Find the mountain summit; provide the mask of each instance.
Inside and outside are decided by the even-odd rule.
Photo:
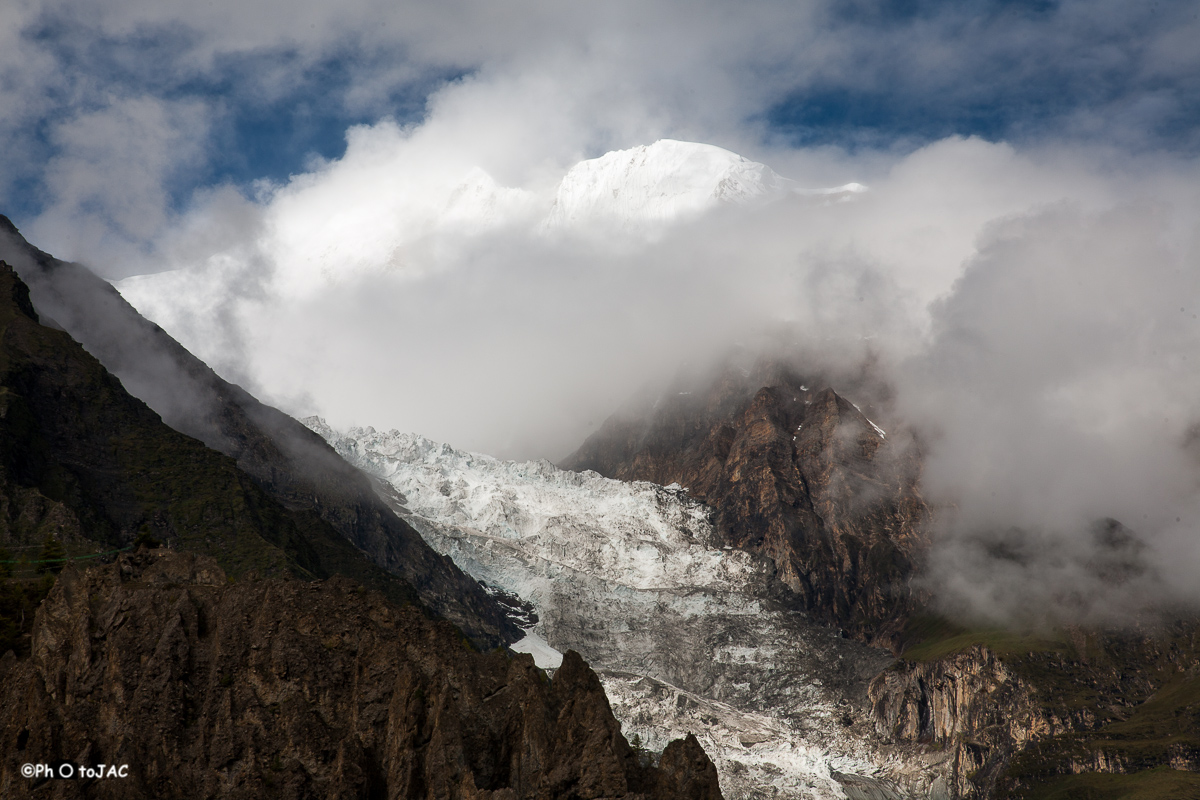
[[[582,161],[569,170],[559,185],[553,206],[546,222],[547,228],[612,227],[642,226],[692,217],[725,203],[737,204],[784,195],[790,191],[795,182],[781,177],[768,167],[713,145],[664,139],[649,145],[609,152],[598,158]]]

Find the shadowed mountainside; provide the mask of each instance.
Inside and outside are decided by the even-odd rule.
[[[411,586],[372,563],[312,511],[287,509],[268,496],[231,459],[164,425],[144,403],[126,393],[120,382],[66,333],[40,324],[25,286],[7,264],[0,261],[0,548],[14,556],[4,572],[16,574],[6,589],[31,583],[26,572],[58,571],[63,562],[44,563],[48,552],[71,558],[130,547],[141,537],[214,556],[230,574],[258,573],[313,578],[344,574],[380,590],[396,603],[421,602]],[[19,617],[5,613],[5,622],[27,633],[32,616],[17,608]],[[6,630],[7,645],[25,650],[17,631]]]
[[[269,495],[292,511],[310,512],[330,525],[378,565],[402,578],[428,607],[458,625],[479,645],[489,647],[518,640],[522,633],[480,585],[431,548],[377,496],[366,476],[340,458],[322,439],[284,413],[263,404],[237,386],[225,381],[158,327],[144,318],[111,286],[78,264],[60,261],[28,244],[8,219],[0,216],[0,257],[8,261],[27,284],[34,308],[65,330],[115,375],[129,392],[149,405],[169,426],[236,460],[238,467]]]

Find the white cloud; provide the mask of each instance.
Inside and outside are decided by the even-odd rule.
[[[132,298],[200,355],[277,398],[304,398],[336,421],[402,427],[472,448],[528,455],[561,456],[641,382],[687,358],[703,359],[769,320],[787,319],[811,337],[863,338],[899,358],[919,346],[930,322],[925,306],[950,289],[989,223],[1068,198],[1085,205],[1110,205],[1113,187],[1085,170],[976,140],[947,140],[901,159],[852,202],[827,204],[819,198],[797,197],[749,210],[730,209],[668,230],[653,245],[628,242],[547,238],[539,233],[567,164],[550,164],[526,141],[538,138],[539,117],[512,118],[507,135],[477,124],[495,109],[482,81],[444,90],[427,123],[408,129],[389,123],[352,130],[346,156],[275,189],[253,213],[262,221],[211,251],[164,249],[172,263],[186,270],[156,283],[181,282],[191,288],[153,289],[154,280],[123,285]],[[204,322],[217,308],[224,309],[218,337]],[[492,172],[525,179],[515,185],[498,182]],[[225,196],[196,216],[202,219],[230,200]],[[262,288],[245,297],[246,284]],[[498,144],[514,142],[507,156]],[[241,330],[237,347],[228,338]]]
[[[135,256],[139,249],[162,234],[171,217],[167,184],[181,171],[196,166],[202,156],[207,124],[205,106],[197,102],[166,103],[152,98],[114,99],[102,109],[80,114],[55,126],[50,136],[60,153],[45,166],[44,182],[52,201],[30,231],[38,240],[61,257],[84,260],[95,254],[108,262]]]

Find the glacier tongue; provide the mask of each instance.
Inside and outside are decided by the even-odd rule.
[[[436,548],[477,579],[532,604],[538,618],[513,650],[532,653],[539,666],[553,668],[561,650],[577,649],[599,673],[627,735],[656,750],[685,733],[695,734],[717,766],[726,798],[846,798],[839,776],[878,782],[880,797],[894,796],[890,785],[924,793],[936,777],[937,765],[875,738],[865,705],[865,683],[892,660],[885,654],[842,638],[777,605],[769,595],[770,563],[743,551],[722,549],[705,508],[680,488],[610,480],[593,473],[563,472],[547,462],[513,463],[454,449],[416,435],[357,428],[341,433],[314,416],[301,421],[329,441],[342,456],[380,480],[380,494]]]

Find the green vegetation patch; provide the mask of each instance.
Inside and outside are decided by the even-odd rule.
[[[1039,635],[997,628],[967,628],[935,615],[917,615],[910,620],[902,634],[904,648],[900,658],[908,661],[925,662],[939,660],[970,649],[976,646],[984,646],[1001,656],[1009,655],[1014,656],[1044,652],[1066,653],[1072,649],[1066,637],[1055,633]]]
[[[1169,682],[1137,708],[1126,720],[1108,725],[1100,732],[1108,739],[1114,742],[1137,741],[1153,741],[1166,743],[1185,742],[1200,748],[1200,675],[1189,673],[1180,676]]]
[[[1162,767],[1129,774],[1089,773],[1064,776],[1037,789],[1026,796],[1031,800],[1200,800],[1200,774]]]

